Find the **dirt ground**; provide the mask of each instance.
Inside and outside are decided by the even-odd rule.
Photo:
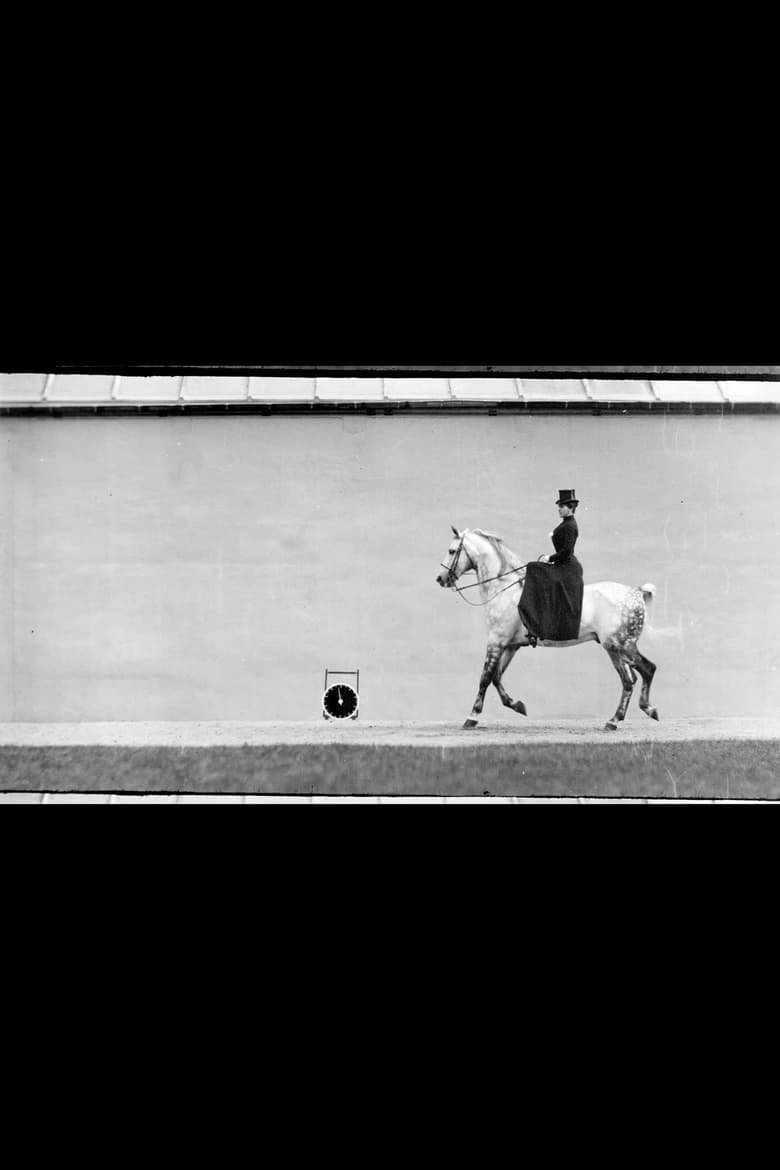
[[[515,716],[511,719],[486,719],[475,729],[464,731],[459,723],[398,723],[355,720],[341,723],[322,720],[303,722],[121,722],[99,723],[0,723],[0,746],[140,746],[183,747],[307,745],[462,747],[555,744],[677,743],[706,740],[780,740],[780,719],[716,718],[674,719],[657,722],[637,714],[620,725],[617,731],[605,731],[597,720],[579,719],[542,721]]]

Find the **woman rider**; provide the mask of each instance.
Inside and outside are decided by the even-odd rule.
[[[536,645],[537,640],[558,641],[576,640],[579,636],[583,594],[583,580],[582,567],[573,552],[578,535],[578,527],[574,515],[578,502],[574,490],[560,490],[557,506],[561,522],[551,534],[555,552],[527,565],[525,582],[518,608],[520,616],[528,631],[530,645]]]

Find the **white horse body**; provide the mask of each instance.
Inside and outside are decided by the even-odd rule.
[[[459,531],[452,527],[460,543],[457,549],[449,548],[450,564],[442,563],[447,572],[438,574],[437,581],[441,586],[453,588],[461,575],[472,570],[476,572],[481,605],[485,608],[488,643],[478,696],[471,714],[464,727],[475,727],[483,706],[485,690],[491,682],[496,686],[503,703],[522,714],[526,713],[522,700],[512,701],[501,684],[501,677],[518,649],[531,643],[517,608],[524,581],[524,566],[498,535],[479,529]],[[614,719],[605,724],[612,731],[624,717],[638,672],[643,680],[640,707],[657,720],[657,711],[649,705],[649,689],[656,666],[637,651],[636,643],[643,629],[646,610],[655,590],[654,585],[628,586],[616,582],[604,581],[584,586],[579,638],[563,642],[540,640],[537,645],[552,648],[564,648],[590,641],[599,642],[609,655],[623,683],[623,695]],[[513,570],[519,570],[513,582]]]

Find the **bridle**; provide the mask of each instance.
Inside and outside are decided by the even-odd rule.
[[[445,587],[454,588],[456,579],[455,572],[461,553],[464,549],[465,531],[460,538],[460,542],[449,566],[443,562],[440,562],[441,566],[447,570],[447,577],[445,581]],[[476,570],[476,567],[468,553],[466,552],[466,556],[469,562],[469,568]],[[469,570],[464,568],[464,572]]]
[[[440,563],[448,572],[444,587],[452,588],[462,599],[466,603],[474,607],[482,607],[490,603],[501,593],[520,583],[520,578],[497,590],[485,602],[473,603],[461,595],[464,591],[505,577],[513,573],[524,571],[530,562],[493,577],[482,580],[460,588],[456,584],[455,572],[461,553],[464,553],[469,563],[467,568],[463,572],[473,569],[476,573],[478,568],[464,547],[465,532],[461,535],[459,545],[450,564]]]

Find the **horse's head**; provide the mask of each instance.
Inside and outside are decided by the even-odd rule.
[[[441,561],[442,571],[437,575],[436,580],[441,587],[451,588],[464,572],[475,569],[475,565],[464,545],[469,529],[464,529],[461,533],[452,525],[454,537],[447,551],[448,562]]]

